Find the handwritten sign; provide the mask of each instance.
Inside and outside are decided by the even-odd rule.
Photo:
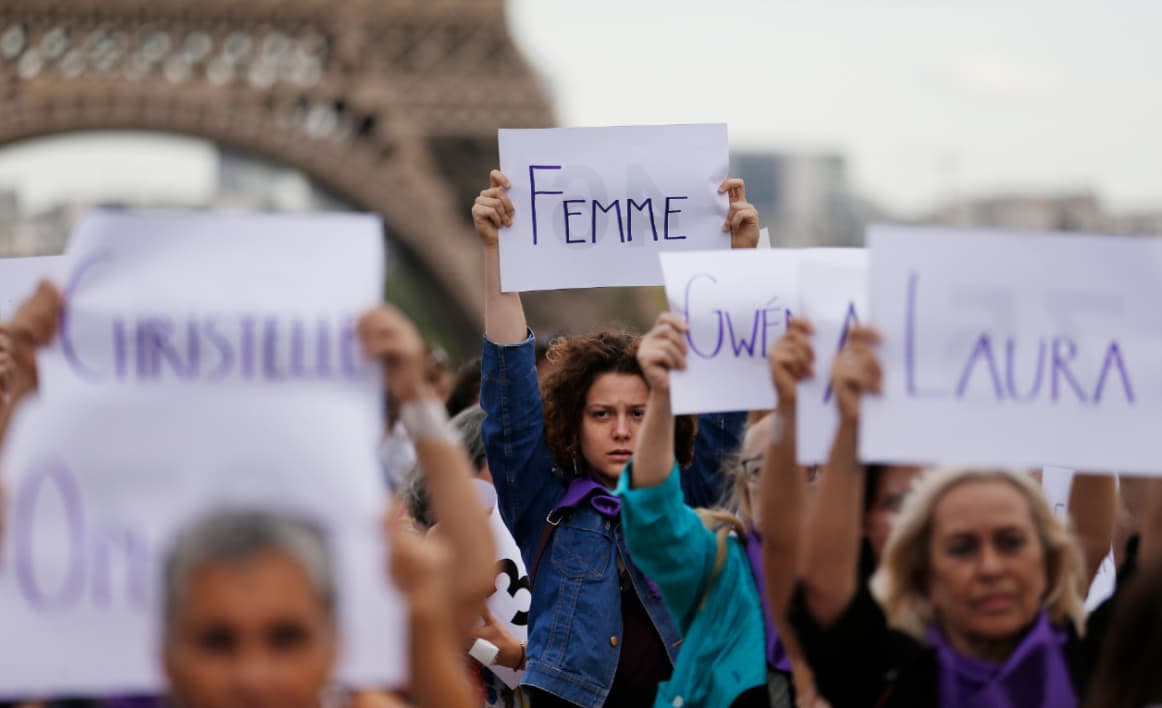
[[[341,678],[355,685],[398,685],[406,678],[403,611],[383,575],[384,550],[379,530],[385,500],[374,449],[382,429],[377,369],[357,357],[351,321],[378,300],[382,285],[382,238],[378,220],[363,216],[230,216],[94,212],[81,219],[66,255],[68,306],[58,343],[41,354],[42,394],[20,408],[3,460],[8,502],[0,583],[0,625],[21,644],[0,663],[0,695],[102,695],[118,692],[159,693],[159,563],[176,530],[213,506],[262,505],[307,514],[327,530],[335,557],[342,643]]]
[[[40,256],[38,257],[10,258],[0,259],[0,320],[9,320],[21,302],[32,294],[40,280],[54,277],[64,260],[62,256]]]
[[[510,635],[520,642],[528,642],[528,615],[531,603],[531,584],[521,554],[511,533],[505,525],[496,506],[496,494],[492,485],[482,480],[475,480],[490,516],[489,520],[497,555],[496,591],[487,599],[487,607],[492,615]],[[523,672],[498,665],[489,668],[507,687],[515,689],[520,683]]]
[[[1074,474],[1072,469],[1057,467],[1045,467],[1042,472],[1042,488],[1045,496],[1058,519],[1065,523],[1069,523],[1069,515],[1068,508]],[[1102,563],[1089,588],[1085,602],[1087,610],[1092,611],[1112,594],[1116,585],[1116,565],[1112,551]]]
[[[790,314],[798,309],[798,269],[797,252],[784,250],[694,252],[661,255],[667,297],[671,311],[681,313],[689,323],[687,369],[671,373],[671,395],[674,412],[678,414],[766,409],[774,408],[776,399],[767,358],[771,346],[785,333]]]
[[[509,193],[516,210],[514,226],[502,230],[500,237],[501,282],[504,292],[588,287],[661,285],[662,279],[657,259],[658,253],[730,248],[730,238],[722,229],[728,209],[728,197],[716,193],[728,170],[727,130],[724,124],[518,130],[499,130],[500,167],[513,184]]]
[[[874,226],[869,232],[871,248],[870,291],[871,321],[881,329],[884,396],[865,401],[861,421],[862,460],[990,466],[1039,466],[1046,463],[1081,469],[1116,469],[1152,474],[1161,467],[1153,440],[1162,411],[1162,327],[1155,305],[1162,300],[1162,242],[1151,239]]]
[[[796,446],[798,462],[805,465],[821,464],[828,458],[838,424],[838,412],[830,381],[830,373],[835,356],[845,343],[848,330],[852,325],[865,322],[867,313],[867,250],[854,248],[808,249],[801,252],[798,279],[800,294],[801,314],[812,322],[815,329],[812,344],[815,356],[815,378],[801,381],[796,396]]]

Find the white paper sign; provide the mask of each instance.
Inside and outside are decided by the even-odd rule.
[[[771,249],[661,254],[669,310],[682,314],[688,321],[686,370],[671,372],[671,400],[675,414],[772,409],[777,403],[767,358],[770,348],[785,333],[790,314],[798,310],[797,251]]]
[[[1016,233],[901,227],[871,228],[870,319],[882,331],[883,397],[865,399],[861,420],[860,451],[863,461],[1035,467],[1046,463],[1079,469],[1116,469],[1151,474],[1162,468],[1155,443],[1157,424],[1162,415],[1162,323],[1156,303],[1162,302],[1162,241],[1142,238]]]
[[[728,197],[717,190],[728,174],[727,130],[725,124],[519,130],[499,130],[500,167],[512,183],[509,193],[515,208],[515,223],[500,233],[501,282],[504,292],[592,287],[661,285],[658,253],[730,248],[730,235],[722,229],[728,210]]]
[[[10,319],[19,305],[31,294],[42,279],[51,279],[58,273],[58,269],[64,261],[63,256],[41,256],[37,257],[13,258],[0,259],[0,320],[6,321]]]
[[[42,393],[19,410],[3,461],[8,503],[0,584],[0,625],[21,644],[0,662],[0,694],[7,696],[160,693],[159,563],[175,531],[212,507],[257,505],[286,509],[315,519],[329,532],[338,584],[342,649],[341,678],[355,685],[398,685],[405,680],[406,618],[384,575],[385,552],[380,531],[385,502],[375,450],[382,426],[378,371],[359,356],[352,320],[380,299],[383,262],[381,230],[376,218],[354,215],[284,216],[216,216],[204,214],[136,214],[96,212],[80,220],[66,256],[68,308],[57,344],[40,356]]]
[[[1057,467],[1044,467],[1042,475],[1042,488],[1046,498],[1058,519],[1065,523],[1069,523],[1069,514],[1068,507],[1074,473],[1072,469]],[[1116,565],[1112,551],[1102,563],[1090,586],[1085,603],[1087,610],[1093,610],[1112,594],[1116,585]]]
[[[528,642],[528,615],[531,604],[531,584],[519,548],[502,519],[496,504],[496,494],[491,484],[481,480],[475,480],[482,489],[485,505],[490,511],[490,525],[497,553],[496,591],[486,600],[489,611],[508,633],[521,642]],[[524,671],[517,671],[495,664],[490,669],[508,688],[517,688]]]
[[[849,326],[865,322],[867,315],[867,250],[860,248],[810,249],[801,252],[798,279],[800,294],[801,314],[813,324],[815,333],[812,339],[815,377],[800,382],[796,395],[796,446],[798,462],[804,465],[822,464],[828,458],[838,425],[838,412],[830,381],[830,373],[834,358],[845,342]]]

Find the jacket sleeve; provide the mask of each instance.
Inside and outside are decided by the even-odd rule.
[[[681,486],[687,505],[697,508],[712,508],[719,505],[726,491],[724,482],[723,467],[728,456],[735,454],[740,450],[747,413],[743,412],[704,414],[699,416],[692,465],[681,474]]]
[[[630,487],[632,461],[626,467],[619,481],[617,493],[621,498],[621,519],[624,535],[633,561],[659,588],[675,622],[683,633],[687,630],[694,606],[703,593],[717,555],[717,541],[715,535],[704,526],[694,510],[683,502],[679,468],[676,463],[668,479],[661,484],[653,487],[635,489]]]
[[[545,517],[564,489],[563,480],[553,474],[552,458],[545,438],[543,406],[535,362],[535,347],[533,335],[530,331],[527,339],[515,345],[499,345],[484,338],[482,358],[481,405],[486,414],[482,427],[482,437],[487,459],[497,493],[498,505],[502,518],[527,556],[539,537],[545,522]]]

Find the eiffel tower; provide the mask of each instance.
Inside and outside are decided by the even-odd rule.
[[[381,213],[388,233],[420,268],[436,291],[423,296],[444,299],[444,310],[467,351],[479,346],[483,281],[476,238],[470,223],[469,206],[497,162],[496,131],[499,127],[545,127],[553,124],[552,112],[535,75],[508,34],[502,0],[5,0],[0,5],[0,146],[19,140],[81,130],[133,129],[192,135],[295,167],[356,207]],[[548,294],[531,298],[530,317],[550,329],[598,322],[609,314],[611,299]]]

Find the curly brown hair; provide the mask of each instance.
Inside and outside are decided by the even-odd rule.
[[[640,337],[619,330],[605,330],[592,335],[571,337],[559,337],[551,343],[547,357],[553,367],[542,383],[544,406],[546,439],[556,464],[565,473],[571,475],[579,472],[581,421],[589,390],[596,378],[605,373],[631,374],[645,379],[636,357]],[[682,468],[688,466],[693,459],[696,419],[692,416],[677,416],[675,420],[675,456]]]

